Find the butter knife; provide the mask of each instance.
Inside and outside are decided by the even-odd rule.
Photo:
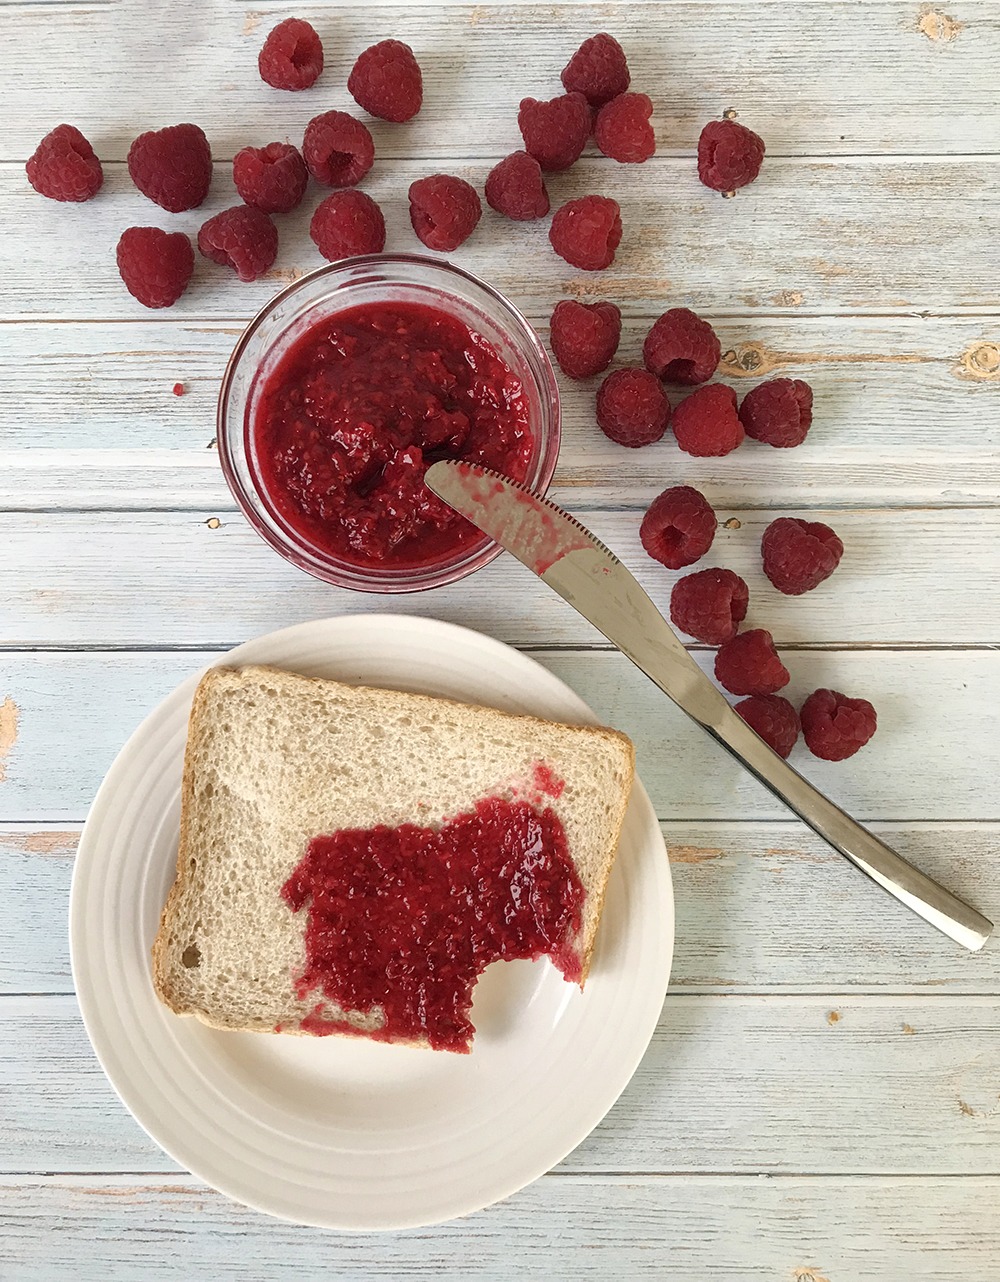
[[[565,511],[498,473],[466,463],[439,461],[429,468],[424,479],[431,490],[521,561],[608,638],[670,698],[839,853],[936,928],[971,951],[978,951],[991,935],[993,923],[908,862],[821,793],[756,735],[703,673],[636,579],[602,543]]]

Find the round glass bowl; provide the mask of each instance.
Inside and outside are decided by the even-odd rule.
[[[529,406],[533,448],[525,484],[543,494],[551,479],[558,455],[560,432],[558,387],[547,354],[531,326],[507,299],[476,277],[447,263],[417,255],[384,254],[347,259],[321,268],[286,287],[253,319],[239,339],[224,375],[219,401],[217,442],[224,474],[234,496],[253,528],[279,553],[308,573],[338,586],[373,592],[410,592],[451,583],[484,566],[501,552],[500,547],[486,536],[457,550],[451,557],[418,567],[368,566],[338,558],[315,546],[279,514],[260,482],[252,424],[260,392],[271,370],[304,331],[348,308],[389,301],[422,304],[446,311],[489,342],[522,384]]]

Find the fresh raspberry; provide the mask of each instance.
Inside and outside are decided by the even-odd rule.
[[[334,192],[321,202],[314,212],[310,225],[310,235],[324,257],[331,261],[359,255],[379,253],[384,249],[386,236],[385,221],[379,205],[366,193],[355,190]]]
[[[721,357],[721,344],[711,325],[686,308],[672,308],[659,317],[650,330],[643,347],[643,357],[646,368],[668,383],[691,386],[707,382],[715,372]]]
[[[203,255],[215,262],[234,270],[241,281],[247,282],[255,280],[265,273],[274,263],[278,249],[278,232],[270,217],[261,210],[245,205],[238,205],[225,210],[206,221],[198,233],[198,248]]]
[[[760,737],[782,758],[788,757],[798,737],[800,730],[800,718],[793,705],[785,697],[775,694],[753,695],[736,704],[734,709]]]
[[[775,447],[784,448],[798,446],[805,438],[812,421],[813,394],[808,384],[801,380],[778,378],[762,383],[745,395],[739,410],[739,415],[748,436]]]
[[[194,271],[194,253],[188,236],[182,232],[169,233],[154,227],[130,227],[123,232],[117,246],[117,262],[119,273],[129,292],[147,308],[161,308],[171,306],[184,292]]]
[[[268,84],[279,89],[296,91],[307,89],[313,85],[323,70],[324,60],[322,43],[315,29],[307,21],[293,17],[280,22],[268,35],[258,57],[259,76]]]
[[[649,555],[670,569],[680,569],[695,562],[709,550],[714,539],[717,523],[714,511],[702,494],[690,486],[677,486],[666,490],[655,499],[646,513],[640,526],[640,537],[643,546]]]
[[[345,112],[333,110],[314,117],[306,127],[302,152],[309,171],[321,184],[333,187],[354,187],[368,172],[373,164],[375,153],[372,136],[365,125]]]
[[[733,389],[722,384],[712,384],[695,389],[675,410],[672,422],[675,437],[680,448],[687,453],[699,457],[716,457],[728,454],[739,446],[744,438],[744,430],[737,413],[737,398]]]
[[[708,123],[701,132],[698,145],[698,171],[701,182],[713,190],[730,193],[752,182],[758,176],[766,149],[761,138],[751,130],[731,119],[723,119]]]
[[[485,193],[488,204],[495,210],[513,220],[526,221],[543,217],[549,212],[550,206],[549,198],[540,167],[536,159],[524,151],[516,151],[497,164],[490,172],[485,185]]]
[[[553,172],[567,169],[579,158],[589,138],[592,126],[590,109],[586,99],[581,93],[568,93],[544,102],[527,97],[521,101],[518,116],[518,123],[527,152],[536,158],[542,170]]]
[[[550,323],[550,342],[559,366],[567,376],[576,379],[584,379],[600,373],[609,366],[617,350],[621,333],[621,311],[615,304],[608,302],[586,304],[573,300],[562,300],[555,306]]]
[[[41,140],[25,167],[29,183],[39,194],[58,201],[83,202],[93,197],[102,186],[103,172],[101,164],[88,140],[76,127],[60,123]]]
[[[414,117],[422,107],[423,91],[421,70],[409,45],[394,39],[379,42],[365,50],[357,59],[348,79],[348,88],[357,103],[371,115],[392,122],[405,122]]]
[[[201,206],[208,192],[212,175],[212,160],[210,147],[204,132],[196,125],[185,123],[142,134],[132,142],[127,157],[128,170],[135,185],[143,194],[169,212],[179,212]]]
[[[662,386],[654,376],[644,369],[632,367],[615,371],[604,380],[597,394],[596,405],[597,421],[602,430],[610,439],[623,446],[640,447],[658,441],[663,436],[670,419],[670,405]]]
[[[573,266],[583,270],[595,271],[607,268],[614,260],[616,250],[622,238],[622,228],[619,205],[614,199],[600,196],[586,196],[566,203],[554,214],[549,232],[550,242],[556,253]]]
[[[467,181],[452,175],[436,174],[415,181],[409,188],[410,219],[415,232],[424,245],[435,250],[449,252],[457,248],[469,237],[481,218],[482,208],[478,193]]]
[[[582,93],[591,105],[598,107],[625,92],[630,84],[630,75],[624,51],[616,39],[607,33],[599,33],[584,41],[562,72],[561,79],[566,91]]]
[[[302,200],[308,180],[308,172],[301,155],[295,147],[288,144],[276,142],[261,148],[246,147],[237,153],[233,162],[233,179],[238,193],[244,202],[268,213],[284,213],[296,208]]]
[[[673,585],[670,602],[670,619],[680,630],[706,644],[719,645],[735,637],[739,623],[746,617],[749,595],[747,584],[739,575],[729,569],[707,569],[686,575]]]
[[[600,108],[596,119],[594,134],[597,146],[604,155],[623,163],[641,163],[654,155],[656,147],[654,131],[650,123],[653,107],[649,96],[639,93],[625,93]]]
[[[767,527],[762,538],[761,547],[764,572],[775,588],[786,595],[800,595],[813,589],[830,576],[837,567],[843,554],[843,543],[831,528],[820,522],[808,522],[795,518],[782,517],[775,520]]]
[[[763,629],[752,629],[724,642],[717,652],[715,660],[715,675],[722,686],[733,694],[744,695],[773,694],[786,685],[790,679],[790,675],[778,656],[770,632]]]
[[[872,738],[877,728],[877,714],[872,704],[864,699],[849,698],[839,692],[826,688],[820,688],[807,697],[800,710],[801,725],[807,746],[814,755],[825,760],[838,761],[852,756]]]

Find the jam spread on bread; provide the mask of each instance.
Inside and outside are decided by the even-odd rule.
[[[436,828],[409,824],[344,830],[314,838],[281,892],[293,912],[309,911],[305,934],[305,968],[296,981],[299,1000],[315,995],[319,999],[299,1027],[312,1034],[359,1032],[353,1025],[324,1015],[327,1001],[342,1010],[383,1014],[382,1026],[365,1034],[383,1041],[425,1041],[434,1049],[468,1052],[474,1029],[469,1017],[475,980],[492,961],[549,956],[568,981],[580,982],[583,964],[576,945],[585,893],[569,853],[561,821],[549,806],[493,797]],[[557,796],[563,785],[546,766],[533,782],[539,791]]]
[[[305,331],[264,378],[248,409],[248,453],[260,487],[277,517],[321,551],[361,566],[422,567],[484,542],[484,535],[423,486],[425,468],[442,459],[458,459],[496,469],[519,481],[526,477],[533,450],[529,403],[522,384],[492,346],[455,317],[433,306],[402,302],[373,302],[337,313]]]

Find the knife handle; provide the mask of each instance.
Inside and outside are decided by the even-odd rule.
[[[738,758],[755,776],[830,845],[882,887],[954,941],[973,951],[978,951],[990,937],[994,923],[913,866],[824,795],[771,749],[721,697],[707,719],[696,718],[722,746]]]

